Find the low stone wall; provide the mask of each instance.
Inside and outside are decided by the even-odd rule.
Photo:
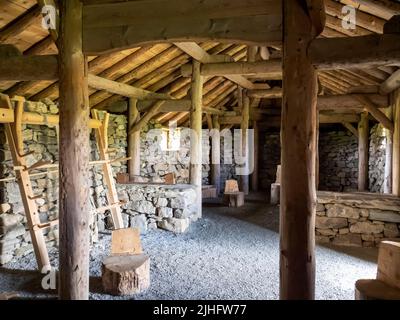
[[[400,198],[389,195],[380,195],[369,193],[339,193],[318,191],[318,200],[316,222],[316,241],[322,243],[330,243],[338,245],[371,247],[376,246],[383,240],[391,240],[400,241]]]
[[[122,207],[124,215],[125,225],[128,227],[137,227],[144,233],[151,229],[159,228],[178,233],[185,232],[189,226],[190,222],[196,220],[198,211],[195,186],[186,184],[176,185],[142,184],[118,184],[117,188],[120,201],[127,202]]]

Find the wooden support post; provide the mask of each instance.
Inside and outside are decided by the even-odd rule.
[[[400,89],[397,89],[393,94],[392,98],[393,104],[393,117],[394,127],[393,138],[392,173],[392,191],[395,196],[400,196]]]
[[[220,189],[221,183],[221,178],[220,174],[221,170],[220,159],[221,151],[220,146],[221,148],[220,129],[219,116],[215,114],[212,118],[213,126],[212,136],[211,137],[212,141],[211,148],[212,146],[211,153],[211,163],[212,161],[211,170],[211,183],[216,187],[217,195],[219,195],[221,188]]]
[[[203,78],[200,73],[201,64],[197,61],[193,61],[193,67],[191,87],[191,92],[192,106],[190,122],[192,131],[191,140],[191,152],[190,175],[190,183],[196,186],[198,212],[197,216],[199,219],[202,215],[202,107],[203,85]]]
[[[252,188],[253,191],[257,192],[258,190],[258,174],[259,176],[258,169],[258,165],[259,149],[258,151],[259,145],[259,129],[257,121],[253,121],[254,139],[254,153],[253,157],[254,161],[254,166],[251,178]]]
[[[317,108],[316,114],[317,112],[316,121],[316,132],[315,137],[316,141],[315,148],[315,187],[317,191],[319,187],[319,129],[320,125],[319,116],[319,112]]]
[[[369,127],[368,112],[363,112],[361,115],[361,119],[358,125],[358,152],[359,156],[358,165],[358,191],[364,191],[368,190],[368,167],[369,145]]]
[[[87,300],[89,295],[89,267],[90,223],[89,188],[89,157],[90,153],[89,138],[89,128],[88,124],[90,111],[88,99],[87,62],[82,52],[82,4],[80,0],[61,0],[60,5],[59,71],[60,79],[60,133],[59,212],[59,231],[60,237],[59,252],[59,270],[60,274],[59,293],[61,299],[74,300]]]
[[[315,216],[316,198],[315,177],[316,133],[317,74],[307,54],[307,48],[316,35],[313,28],[309,14],[303,5],[303,1],[295,0],[283,0],[284,11],[283,74],[284,93],[282,108],[282,118],[281,139],[282,143],[281,160],[281,194],[280,217],[280,299],[313,299],[315,292]]]
[[[242,146],[242,150],[241,155],[245,160],[244,167],[247,168],[249,167],[249,161],[248,138],[248,133],[250,113],[250,99],[245,92],[243,95],[243,102],[241,122]],[[240,188],[243,193],[248,196],[249,190],[249,175],[240,175]],[[247,172],[247,169],[244,170]]]
[[[128,135],[128,156],[132,158],[128,163],[128,170],[131,182],[136,176],[140,176],[140,131],[138,130]],[[128,131],[139,121],[140,117],[137,107],[137,99],[130,98],[129,101],[129,111]]]
[[[385,160],[384,183],[384,191],[382,191],[386,194],[391,194],[392,192],[392,166],[393,144],[393,131],[392,131],[388,129],[384,129],[385,131],[386,141],[385,156]],[[394,108],[390,107],[388,108],[387,108],[385,113],[389,120],[392,121],[393,117],[392,113],[393,109]]]

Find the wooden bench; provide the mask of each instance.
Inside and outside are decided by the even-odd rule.
[[[217,190],[215,186],[213,185],[203,185],[202,188],[202,197],[203,199],[212,198],[216,198],[218,197],[217,192]]]
[[[355,282],[355,300],[400,300],[400,242],[382,241],[379,247],[377,276],[376,279],[362,279]]]

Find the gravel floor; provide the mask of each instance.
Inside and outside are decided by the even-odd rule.
[[[278,208],[265,205],[259,195],[252,195],[248,200],[245,207],[235,209],[223,207],[217,202],[205,204],[202,219],[192,225],[189,232],[179,235],[159,230],[150,232],[142,236],[142,244],[146,253],[150,255],[151,263],[151,286],[146,292],[126,299],[277,299],[279,295],[279,261]],[[316,253],[317,266],[316,299],[354,299],[354,282],[359,278],[375,278],[377,249],[360,248],[340,248],[317,246]],[[30,254],[17,261],[0,268],[0,292],[16,291],[25,296],[32,298],[56,297],[41,289],[41,275],[34,271],[36,267],[34,254]],[[104,234],[100,242],[96,244],[91,253],[91,299],[120,299],[102,293],[100,277],[101,262],[110,250],[110,234]],[[52,264],[57,265],[57,250],[51,250]]]

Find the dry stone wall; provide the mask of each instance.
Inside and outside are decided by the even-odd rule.
[[[400,241],[400,199],[390,195],[362,194],[322,192],[318,193],[318,200],[316,222],[316,240],[320,243],[329,243],[346,246],[358,246],[371,247],[376,246],[383,240],[389,240]]]

